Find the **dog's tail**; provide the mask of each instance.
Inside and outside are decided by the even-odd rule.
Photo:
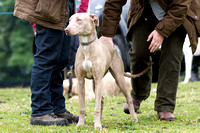
[[[153,64],[153,62],[151,63],[150,64],[146,69],[141,72],[137,74],[131,75],[133,74],[124,73],[124,76],[131,78],[134,78],[139,77],[148,71]]]

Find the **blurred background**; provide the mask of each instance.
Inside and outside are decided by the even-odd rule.
[[[14,3],[16,2],[13,0],[0,0],[0,87],[7,87],[15,85],[20,85],[25,86],[30,84],[31,67],[32,67],[33,60],[32,55],[33,57],[32,51],[33,33],[33,29],[29,22],[13,17]]]
[[[19,19],[13,16],[13,12],[14,8],[15,0],[0,0],[0,88],[18,86],[23,87],[30,86],[31,69],[33,62],[33,41],[34,35],[33,28],[29,22]],[[113,40],[118,51],[124,63],[125,68],[124,71],[128,72],[130,71],[129,64],[130,64],[129,59],[128,51],[131,46],[131,43],[127,43],[125,38],[127,31],[126,21],[130,0],[128,0],[127,4],[123,7],[123,11],[117,32]],[[90,11],[95,14],[99,17],[100,27],[102,20],[102,14],[105,0],[91,0],[91,7]],[[158,62],[160,54],[159,50],[154,53],[153,59],[154,63],[153,68],[153,82],[157,82],[158,69],[159,67]],[[78,11],[81,0],[76,0],[76,7]],[[181,72],[184,73],[184,61],[182,64],[182,68]],[[100,36],[99,32],[98,34],[99,38]],[[98,27],[97,30],[98,32]]]

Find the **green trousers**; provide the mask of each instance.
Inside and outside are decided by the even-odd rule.
[[[164,111],[173,112],[175,108],[177,88],[181,65],[181,61],[183,57],[182,49],[184,41],[186,34],[186,32],[183,26],[179,26],[168,38],[165,38],[162,44],[161,51],[161,55],[159,63],[159,72],[158,79],[157,94],[155,102],[155,106],[154,111]],[[147,42],[147,38],[154,29],[158,22],[159,22],[153,13],[151,8],[147,7],[144,12],[142,16],[136,24],[132,29],[132,46],[129,52],[130,58],[130,68],[132,74],[136,74],[144,70],[150,63],[152,59],[151,58],[152,52],[151,54],[148,48],[151,42]],[[132,90],[131,94],[135,99],[140,100],[144,100],[148,98],[150,94],[152,78],[152,69],[151,69],[139,78],[132,79]]]

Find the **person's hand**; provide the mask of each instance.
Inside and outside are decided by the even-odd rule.
[[[36,36],[36,32],[34,30],[34,36]]]
[[[155,50],[157,50],[161,45],[164,39],[164,37],[155,30],[148,36],[147,42],[148,41],[152,40],[151,41],[151,43],[149,47],[150,52],[155,52]]]
[[[101,36],[99,40],[102,42],[106,41],[112,44],[113,48],[114,46],[114,45],[112,37],[110,37],[102,36],[102,38]]]

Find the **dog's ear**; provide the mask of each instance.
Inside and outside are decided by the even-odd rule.
[[[96,26],[99,26],[99,20],[97,16],[98,15],[92,14],[90,14],[90,18],[92,19]]]

